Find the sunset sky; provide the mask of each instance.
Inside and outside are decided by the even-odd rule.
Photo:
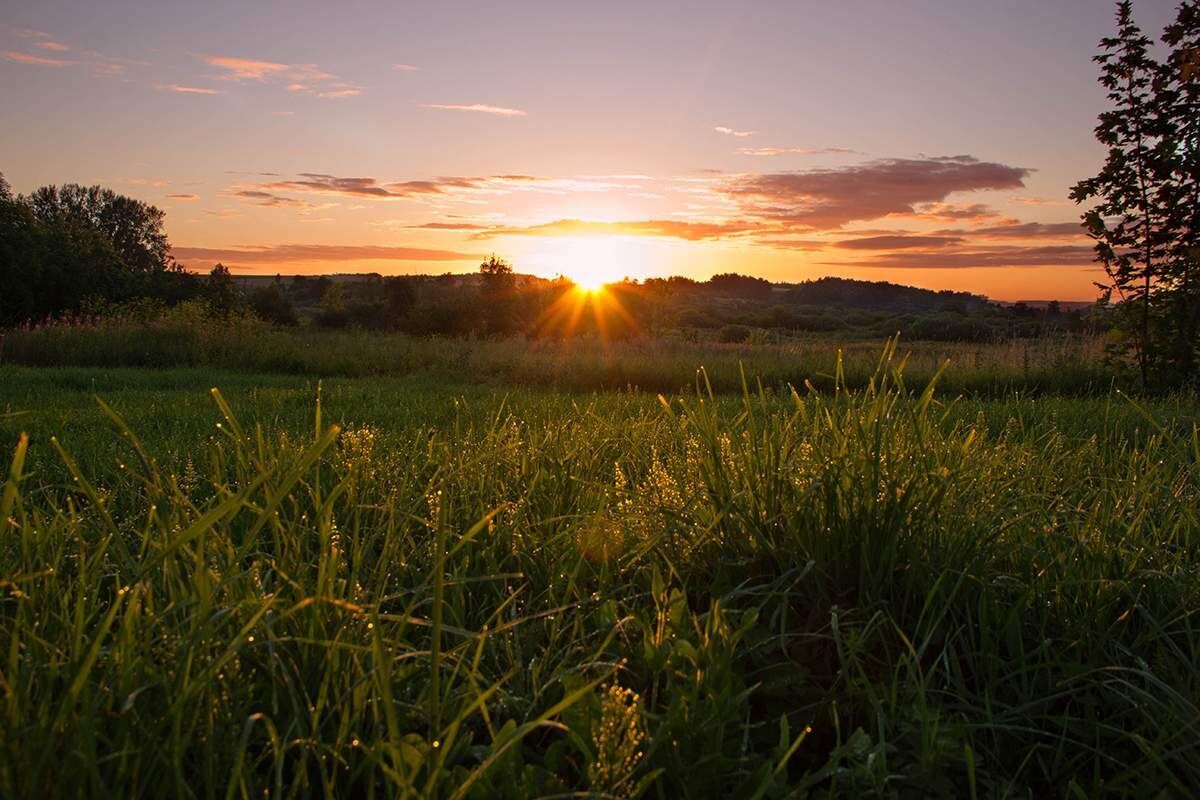
[[[263,2],[205,3],[40,0],[0,10],[0,169],[18,192],[53,182],[101,183],[164,207],[176,258],[191,268],[207,270],[218,260],[239,272],[470,272],[491,252],[525,273],[614,278],[735,271],[785,282],[834,275],[985,293],[999,299],[1093,299],[1097,273],[1067,190],[1097,170],[1104,156],[1091,131],[1105,103],[1092,60],[1098,40],[1112,32],[1113,5],[1105,0],[948,0],[820,2]],[[1134,6],[1141,26],[1155,35],[1172,14],[1172,0],[1138,0]]]

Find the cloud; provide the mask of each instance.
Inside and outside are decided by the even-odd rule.
[[[464,193],[482,193],[501,194],[513,191],[540,191],[552,193],[564,193],[568,191],[604,191],[621,186],[617,184],[571,179],[548,179],[525,175],[510,174],[478,177],[440,177],[431,179],[384,183],[370,177],[342,177],[321,173],[302,173],[295,178],[262,184],[254,188],[270,191],[295,191],[344,195],[376,199],[424,198]]]
[[[527,116],[527,112],[519,109],[482,104],[421,104],[423,108],[484,113],[503,116]]]
[[[504,235],[542,236],[621,235],[679,238],[690,241],[697,241],[741,235],[755,231],[759,226],[753,223],[737,221],[706,222],[700,221],[662,220],[624,221],[612,222],[571,219],[561,219],[545,223],[527,226],[497,226],[476,234],[471,238],[486,239]]]
[[[1045,206],[1064,205],[1065,203],[1055,200],[1037,197],[1023,196],[1014,195],[1008,198],[1010,202],[1026,205],[1037,206]]]
[[[757,239],[756,244],[777,249],[781,249],[807,251],[819,251],[823,250],[829,246],[829,242],[820,240],[785,238],[786,239]]]
[[[282,82],[289,91],[306,93],[321,98],[340,98],[357,96],[363,93],[361,87],[345,81],[313,64],[291,64],[231,56],[208,55],[202,57],[203,62],[222,71],[217,79],[241,82],[249,81],[261,83]]]
[[[29,65],[44,66],[58,68],[72,66],[78,64],[79,61],[54,58],[15,51],[8,50],[4,51],[0,51],[0,55],[10,61]]]
[[[977,204],[959,205],[941,202],[924,204],[917,206],[910,215],[918,218],[945,221],[965,221],[979,223],[986,219],[998,217],[998,213],[985,204]]]
[[[835,154],[854,154],[858,152],[848,148],[836,147],[817,148],[803,147],[744,147],[738,149],[737,154],[759,157],[770,157],[789,154],[806,155]]]
[[[393,246],[358,245],[283,244],[264,246],[242,245],[224,248],[184,247],[173,247],[173,255],[180,261],[220,262],[232,266],[271,264],[330,262],[375,260],[396,261],[471,261],[483,259],[484,255],[443,250]]]
[[[914,248],[938,248],[960,243],[964,240],[960,237],[953,236],[914,235],[883,235],[844,240],[833,243],[834,247],[845,249],[866,250],[890,250]]]
[[[969,234],[972,238],[991,239],[1069,239],[1086,237],[1086,233],[1080,222],[1051,223],[1029,222],[1022,223],[1015,221],[972,229],[968,231],[954,230],[936,231],[932,233],[943,235],[956,235]]]
[[[989,267],[1080,266],[1094,266],[1094,252],[1092,248],[1084,246],[1056,245],[1052,246],[1020,247],[966,248],[932,252],[898,252],[884,253],[863,261],[841,262],[824,262],[845,266],[930,269]]]
[[[264,191],[253,189],[240,189],[228,193],[246,202],[263,207],[274,208],[299,208],[302,215],[318,210],[322,210],[337,207],[338,203],[315,203],[301,199],[283,196]]]
[[[189,86],[175,84],[157,85],[158,89],[175,93],[205,95],[214,95],[224,93],[220,90],[210,88]]]
[[[405,225],[401,226],[417,229],[421,229],[455,231],[485,231],[494,229],[497,226],[463,222],[431,222],[418,225]],[[381,227],[395,227],[399,225],[398,221],[386,221],[374,224]]]
[[[718,186],[718,190],[736,202],[743,213],[810,229],[835,229],[853,221],[870,220],[896,214],[930,213],[928,204],[941,202],[955,192],[1020,188],[1031,170],[990,162],[983,162],[970,156],[909,159],[882,159],[855,166],[794,172],[743,175],[731,178]]]
[[[166,197],[172,199],[183,201],[198,201],[200,198],[197,194],[179,193],[177,194],[167,194]]]
[[[280,63],[228,56],[205,56],[203,62],[226,71],[222,78],[232,80],[245,80],[264,81],[269,77],[286,74],[290,69],[289,65]]]
[[[757,131],[743,131],[724,126],[717,126],[713,129],[719,133],[740,138],[747,137],[754,135]]]
[[[412,72],[419,71],[421,68],[410,64],[398,63],[393,65],[392,69],[399,72]]]
[[[66,52],[70,50],[69,46],[63,43],[53,40],[47,39],[34,43],[34,46],[41,49],[56,52]]]

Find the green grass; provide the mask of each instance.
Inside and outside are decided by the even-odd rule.
[[[832,366],[841,352],[845,384],[862,388],[875,371],[880,343],[864,341],[846,342],[819,335],[761,343],[727,344],[690,338],[679,333],[606,343],[592,338],[556,341],[426,338],[394,333],[273,328],[255,320],[214,321],[177,312],[151,322],[109,321],[94,325],[53,325],[31,330],[11,330],[0,335],[0,365],[189,368],[318,377],[416,376],[439,382],[469,382],[504,387],[536,387],[575,392],[637,389],[674,394],[693,385],[696,367],[703,366],[716,393],[740,393],[742,368],[770,387],[804,386],[806,381],[826,390],[833,387]],[[924,384],[949,361],[940,379],[943,392],[1004,396],[1018,389],[1029,392],[1080,395],[1104,393],[1114,386],[1114,376],[1102,362],[1103,344],[1099,339],[1064,337],[985,344],[918,342],[904,344],[909,380]]]
[[[420,373],[323,381],[294,376],[187,370],[38,369],[0,366],[0,432],[16,451],[0,504],[0,794],[13,796],[406,797],[644,796],[649,797],[919,796],[1012,797],[1193,796],[1200,786],[1200,553],[1199,405],[1188,395],[1135,404],[1121,396],[946,398],[885,368],[855,391],[710,393],[572,395]]]

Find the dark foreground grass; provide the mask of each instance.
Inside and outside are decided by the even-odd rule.
[[[1140,408],[1121,398],[938,402],[932,394],[900,390],[886,368],[867,390],[714,398],[703,392],[662,402],[638,393],[579,397],[404,379],[328,381],[315,408],[316,386],[301,379],[221,375],[229,397],[196,391],[202,373],[0,369],[0,399],[3,431],[25,430],[0,497],[0,794],[19,796],[300,796],[519,797],[553,795],[680,797],[891,796],[1192,796],[1200,786],[1200,582],[1197,405],[1181,397]],[[131,424],[79,405],[93,391],[107,397]]]

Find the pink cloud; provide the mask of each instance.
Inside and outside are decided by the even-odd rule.
[[[483,104],[422,104],[422,107],[431,109],[476,112],[504,116],[527,116],[527,112],[520,109]]]
[[[15,51],[0,51],[0,55],[9,61],[31,65],[44,66],[58,68],[63,67],[72,66],[78,63],[78,61],[53,58]]]

